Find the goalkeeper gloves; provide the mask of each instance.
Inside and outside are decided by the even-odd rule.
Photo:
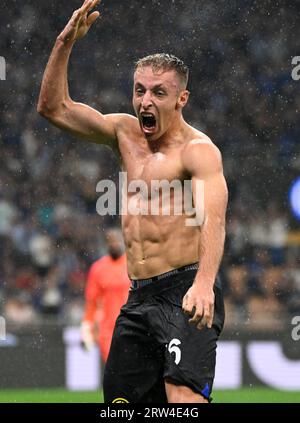
[[[81,331],[81,346],[87,351],[91,351],[95,344],[94,336],[93,331],[93,325],[91,322],[87,321],[83,321],[81,324],[80,333]]]

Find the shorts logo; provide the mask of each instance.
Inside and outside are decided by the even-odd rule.
[[[181,344],[181,341],[175,338],[173,339],[172,339],[168,345],[168,350],[170,354],[175,353],[175,364],[178,365],[181,359],[181,351],[179,347],[177,346]]]
[[[129,401],[123,398],[117,398],[113,400],[112,403],[129,403]]]

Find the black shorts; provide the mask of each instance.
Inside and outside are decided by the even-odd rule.
[[[199,330],[195,326],[188,323],[189,317],[182,312],[182,299],[194,280],[197,270],[193,269],[184,271],[155,281],[147,286],[131,290],[127,302],[122,308],[115,327],[110,351],[104,374],[104,401],[108,403],[120,398],[133,403],[139,402],[144,403],[150,402],[163,403],[167,402],[164,381],[169,381],[174,384],[185,385],[209,400],[214,379],[217,341],[224,324],[224,305],[221,285],[218,278],[214,286],[215,300],[214,320],[212,328]]]

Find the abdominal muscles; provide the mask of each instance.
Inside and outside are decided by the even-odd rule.
[[[123,231],[126,249],[128,268],[128,272],[131,279],[142,279],[157,275],[182,266],[199,261],[199,246],[200,228],[196,226],[186,226],[187,216],[185,215],[174,216],[132,215],[124,215],[122,218]]]

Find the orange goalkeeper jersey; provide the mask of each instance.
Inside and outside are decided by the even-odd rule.
[[[127,273],[126,254],[115,260],[109,256],[105,256],[93,263],[89,272],[85,292],[86,305],[85,310],[84,320],[94,324],[97,316],[97,321],[99,328],[99,341],[101,354],[104,361],[106,361],[108,354],[115,322],[120,312],[120,308],[126,303],[130,285],[130,281]]]

